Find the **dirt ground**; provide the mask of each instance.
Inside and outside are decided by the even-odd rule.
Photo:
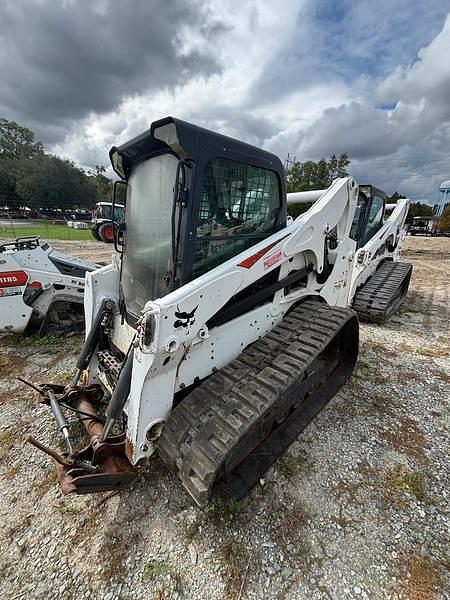
[[[449,452],[448,409],[450,386],[449,296],[450,238],[408,237],[401,258],[414,264],[411,287],[406,303],[387,326],[362,325],[360,358],[352,379],[309,426],[245,500],[199,510],[157,457],[140,467],[142,478],[135,488],[115,496],[61,496],[49,458],[24,442],[30,433],[49,446],[59,447],[59,437],[47,407],[36,405],[30,392],[15,379],[19,374],[33,381],[68,382],[83,339],[79,336],[60,340],[1,336],[0,359],[0,597],[5,598],[193,599],[258,598],[300,599],[385,598],[420,600],[449,598]],[[97,242],[54,242],[57,249],[97,261],[108,261],[113,249]]]

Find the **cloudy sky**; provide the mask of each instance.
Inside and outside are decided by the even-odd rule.
[[[126,0],[2,0],[0,7],[0,115],[30,127],[49,150],[87,167],[107,163],[109,147],[144,131],[154,119],[171,114],[274,151],[284,160],[288,152],[301,161],[347,151],[352,159],[351,172],[360,182],[371,182],[391,193],[397,189],[415,200],[434,201],[440,181],[450,178],[450,22],[449,5],[443,0],[279,0],[227,0]]]

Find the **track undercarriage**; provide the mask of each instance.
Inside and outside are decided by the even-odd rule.
[[[185,487],[199,506],[205,505],[213,494],[225,499],[243,497],[259,480],[270,466],[286,449],[315,416],[339,390],[351,374],[358,354],[358,321],[354,312],[347,309],[333,308],[314,300],[308,300],[291,311],[279,326],[244,351],[238,358],[199,386],[173,410],[160,438],[159,451],[171,470],[177,473]]]
[[[399,308],[403,302],[407,293],[412,272],[412,264],[402,262],[384,261],[375,273],[357,292],[354,297],[353,306],[361,320],[381,324],[386,323],[390,318]]]

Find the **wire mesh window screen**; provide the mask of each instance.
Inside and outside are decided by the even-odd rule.
[[[221,158],[215,158],[208,163],[204,171],[194,251],[194,276],[197,276],[224,262],[273,232],[275,220],[280,207],[279,187],[277,177],[274,172],[237,161]]]
[[[199,213],[199,224],[197,236],[206,236],[239,235],[256,232],[265,233],[272,231],[274,221],[280,206],[279,192],[277,177],[273,172],[241,162],[221,158],[217,158],[210,161],[207,165],[204,172]]]

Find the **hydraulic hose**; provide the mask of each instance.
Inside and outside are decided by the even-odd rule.
[[[85,340],[83,347],[76,363],[77,371],[71,385],[76,386],[83,370],[87,368],[98,344],[100,333],[101,325],[104,317],[112,307],[112,302],[107,299],[103,299],[100,306],[88,335]]]

